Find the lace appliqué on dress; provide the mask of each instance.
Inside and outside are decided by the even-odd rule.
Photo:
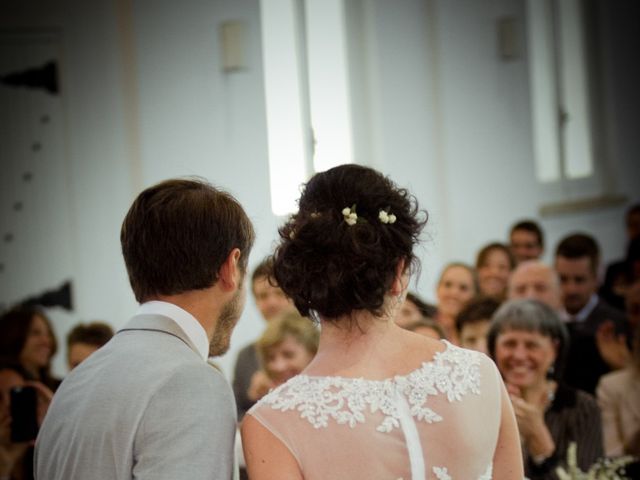
[[[435,466],[431,469],[436,476],[438,480],[452,480],[452,477],[450,476],[446,467],[435,467]],[[487,468],[486,472],[482,476],[477,479],[479,480],[492,480],[492,463],[490,463]]]
[[[448,471],[446,467],[433,467],[433,472],[436,476],[438,480],[452,480],[451,476],[448,473]]]
[[[379,411],[385,416],[377,431],[388,432],[400,427],[400,413],[398,409],[397,395],[401,394],[405,397],[410,407],[411,415],[418,420],[430,423],[442,421],[442,417],[426,406],[428,397],[445,393],[449,402],[460,401],[465,394],[470,392],[480,394],[479,354],[456,347],[446,342],[447,347],[444,351],[436,353],[431,361],[423,363],[421,367],[407,375],[379,381],[359,378],[296,376],[258,401],[280,411],[298,410],[302,419],[306,419],[316,428],[326,427],[330,418],[340,424],[348,425],[352,428],[365,421],[365,413],[367,409],[372,413]]]

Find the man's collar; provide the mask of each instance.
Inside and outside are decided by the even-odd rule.
[[[580,311],[573,315],[570,314],[564,310],[561,315],[564,321],[569,321],[584,322],[589,316],[598,304],[599,300],[598,294],[593,293],[586,304]]]
[[[142,304],[137,311],[137,315],[149,314],[166,316],[172,319],[182,329],[196,349],[198,354],[206,361],[208,357],[209,349],[209,341],[205,330],[195,317],[185,310],[174,304],[162,301],[153,300]]]

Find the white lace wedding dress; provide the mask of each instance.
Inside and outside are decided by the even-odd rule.
[[[299,375],[267,394],[248,412],[284,444],[296,459],[305,479],[336,480],[340,479],[423,480],[487,480],[492,478],[492,461],[498,437],[504,391],[497,369],[491,360],[479,353],[459,348],[446,342],[446,348],[408,374],[383,380]]]

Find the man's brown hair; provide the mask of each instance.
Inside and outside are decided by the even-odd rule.
[[[589,259],[592,273],[596,276],[600,260],[600,250],[595,238],[590,235],[582,233],[577,233],[568,236],[561,240],[556,249],[555,253],[556,257],[563,257],[572,260],[580,259],[585,257]]]
[[[172,295],[211,287],[218,280],[218,272],[232,250],[237,247],[241,252],[240,267],[245,272],[249,255],[255,236],[253,227],[242,207],[233,196],[214,187],[203,179],[173,179],[164,181],[145,190],[136,198],[124,220],[121,231],[121,246],[131,285],[137,300],[141,303],[159,295]]]
[[[69,349],[73,344],[82,343],[99,347],[104,345],[113,337],[114,333],[110,325],[98,321],[87,324],[78,324],[67,334],[67,348]]]

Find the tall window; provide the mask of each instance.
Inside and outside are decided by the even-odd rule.
[[[284,215],[295,211],[300,186],[312,173],[353,161],[350,104],[347,58],[347,44],[343,0],[261,0],[262,38],[268,137],[272,211],[277,215]]]
[[[603,169],[606,165],[602,158],[602,137],[596,134],[595,122],[597,115],[594,99],[594,86],[590,81],[593,56],[588,47],[587,12],[583,0],[527,0],[528,43],[529,47],[531,103],[536,174],[539,181],[548,191],[550,200],[577,200],[605,193],[602,178]]]

